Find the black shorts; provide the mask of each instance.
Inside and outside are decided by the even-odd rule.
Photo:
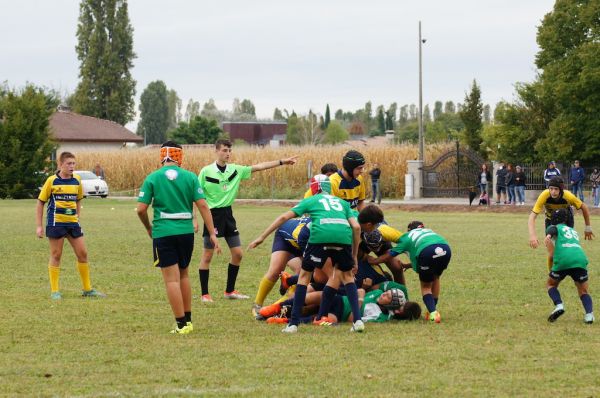
[[[497,194],[506,193],[507,191],[507,190],[506,186],[496,186],[496,192]]]
[[[236,221],[233,215],[231,206],[226,207],[210,209],[217,237],[221,238],[235,236],[240,235],[236,225]],[[203,236],[209,236],[206,226],[204,226],[203,231]]]
[[[324,265],[328,257],[331,258],[333,265],[337,267],[340,271],[348,271],[352,270],[354,263],[352,255],[352,249],[350,245],[330,244],[314,244],[308,243],[303,254],[302,269],[308,272],[313,272],[315,268],[321,269]]]
[[[83,232],[79,224],[74,226],[46,226],[46,236],[50,239],[58,239],[63,238],[69,235],[74,238],[78,238],[83,236]]]
[[[579,283],[583,283],[588,281],[588,273],[587,269],[577,267],[559,271],[552,271],[549,273],[549,277],[554,280],[558,281],[562,281],[566,276],[570,276],[574,282]]]
[[[442,274],[449,264],[451,257],[451,250],[449,246],[445,244],[433,244],[423,249],[417,259],[417,271],[419,275],[419,280],[423,282],[431,282],[436,278],[442,275]]]
[[[277,232],[276,231],[273,241],[272,246],[272,250],[271,248],[272,253],[278,251],[284,251],[289,253],[292,255],[290,258],[298,257],[302,257],[302,251],[294,246],[286,239]]]
[[[163,268],[178,264],[179,268],[184,269],[189,266],[192,256],[194,245],[194,233],[189,234],[175,235],[153,239],[153,244],[154,264],[156,267]]]

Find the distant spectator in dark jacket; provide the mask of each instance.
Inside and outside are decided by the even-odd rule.
[[[571,186],[571,191],[573,195],[578,196],[581,201],[584,201],[583,188],[583,184],[585,177],[585,173],[584,169],[580,166],[580,162],[577,160],[575,160],[574,165],[571,169],[569,175]]]
[[[516,167],[516,171],[514,174],[515,183],[516,203],[518,205],[525,205],[525,189],[526,177],[522,167],[517,165]]]
[[[592,196],[594,199],[594,206],[596,207],[600,207],[600,172],[597,166],[593,169],[593,173],[590,176],[590,180],[592,184]]]
[[[515,203],[515,185],[514,174],[512,166],[512,164],[508,164],[507,166],[505,180],[507,189],[508,197],[508,204],[510,204],[514,205]]]
[[[374,163],[372,169],[368,172],[371,178],[372,192],[372,198],[371,202],[377,201],[380,205],[381,201],[381,196],[380,181],[381,171],[379,167],[378,163]]]
[[[500,163],[498,170],[496,172],[496,193],[497,195],[496,204],[500,204],[503,195],[505,205],[507,203],[506,190],[506,177],[507,171],[503,163]]]
[[[480,190],[480,194],[482,194],[486,193],[487,189],[487,184],[491,182],[492,178],[491,174],[488,169],[487,165],[485,163],[481,165],[481,170],[478,176],[477,181],[477,186],[478,186]]]
[[[558,177],[561,176],[559,169],[557,169],[554,161],[550,161],[547,168],[544,172],[544,179],[546,186],[546,188],[548,188],[548,184],[550,180],[554,177]]]

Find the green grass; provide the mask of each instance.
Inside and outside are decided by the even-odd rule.
[[[348,325],[326,330],[304,325],[297,335],[282,335],[280,327],[254,321],[250,315],[251,300],[238,302],[221,299],[226,277],[227,254],[215,259],[211,269],[211,292],[217,299],[213,306],[194,301],[194,333],[185,337],[167,334],[173,323],[159,271],[152,267],[151,244],[136,216],[134,201],[87,199],[84,203],[82,223],[86,235],[94,287],[110,295],[104,300],[82,299],[72,250],[65,245],[61,277],[62,302],[49,301],[47,267],[48,243],[35,237],[34,201],[0,201],[0,287],[0,396],[434,396],[599,396],[598,375],[600,346],[597,325],[583,325],[581,305],[571,281],[566,281],[561,289],[567,312],[555,325],[545,319],[553,307],[545,292],[545,251],[527,247],[526,213],[445,212],[407,212],[398,207],[386,209],[386,220],[401,229],[412,219],[419,219],[448,238],[453,250],[453,259],[442,279],[441,311],[444,323],[435,326],[421,322],[368,325],[365,335],[350,334]],[[245,245],[287,208],[239,205],[234,209]],[[253,298],[258,282],[269,264],[270,240],[256,250],[245,254],[237,288]],[[581,242],[589,257],[591,294],[599,304],[597,260],[600,256],[598,242]],[[197,270],[202,244],[198,236],[192,271],[195,294],[198,289]],[[416,275],[410,272],[406,275],[411,296],[420,302]],[[595,214],[591,225],[600,225]],[[583,229],[579,214],[576,227]]]

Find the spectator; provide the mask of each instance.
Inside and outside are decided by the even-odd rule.
[[[96,163],[95,167],[92,169],[92,173],[93,173],[100,178],[104,180],[105,178],[105,174],[103,169],[100,164],[101,163]]]
[[[580,166],[580,162],[577,160],[574,161],[574,166],[571,168],[569,177],[571,185],[571,191],[573,195],[578,196],[581,201],[584,201],[583,188],[583,184],[585,177],[585,173],[584,169]]]
[[[517,165],[516,167],[516,171],[514,174],[515,184],[516,204],[521,205],[525,205],[525,187],[526,177],[522,167]]]
[[[561,176],[560,170],[556,168],[556,165],[554,161],[550,161],[547,168],[544,172],[544,179],[546,186],[547,189],[549,185],[549,181],[554,177],[558,177]]]
[[[600,172],[598,168],[599,167],[594,167],[593,172],[590,176],[590,180],[592,184],[592,196],[594,200],[594,207],[600,207]]]
[[[504,197],[504,204],[508,203],[507,202],[506,191],[506,177],[507,171],[505,168],[503,163],[500,163],[497,171],[496,172],[497,181],[496,182],[496,190],[497,198],[496,203],[497,205],[501,203],[502,193]]]
[[[477,185],[480,189],[480,194],[483,195],[487,190],[487,186],[488,182],[492,180],[491,174],[488,169],[487,165],[484,163],[481,167],[481,171],[478,177],[477,181]]]
[[[510,204],[514,205],[515,203],[515,185],[514,174],[512,166],[512,164],[508,164],[507,167],[505,179],[507,189],[508,197],[508,204]]]
[[[374,203],[376,199],[379,205],[381,202],[381,198],[380,181],[379,183],[381,172],[378,163],[373,163],[373,169],[369,173],[371,178],[372,192],[372,199],[370,202]]]

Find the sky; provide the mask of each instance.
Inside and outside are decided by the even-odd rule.
[[[234,0],[205,1],[193,0],[129,0],[129,13],[134,32],[134,49],[137,55],[131,73],[137,82],[136,111],[139,104],[139,96],[150,82],[160,80],[179,94],[184,107],[191,98],[202,104],[213,97],[219,109],[231,110],[234,98],[249,99],[254,103],[258,118],[271,118],[275,107],[304,114],[311,110],[322,115],[328,103],[333,114],[336,110],[355,111],[371,101],[374,108],[379,105],[419,103],[418,25],[421,20],[422,37],[427,40],[422,46],[423,103],[432,106],[436,100],[462,102],[475,78],[482,91],[482,101],[493,106],[501,100],[514,101],[514,83],[532,81],[538,72],[534,63],[537,51],[536,32],[545,14],[553,10],[554,0],[469,0],[437,1],[373,0],[369,1],[343,0],[262,1]],[[75,52],[79,5],[79,0],[0,0],[0,82],[7,81],[10,87],[19,88],[29,82],[65,93],[73,92],[79,80],[79,63]],[[126,126],[135,131],[136,120]]]

